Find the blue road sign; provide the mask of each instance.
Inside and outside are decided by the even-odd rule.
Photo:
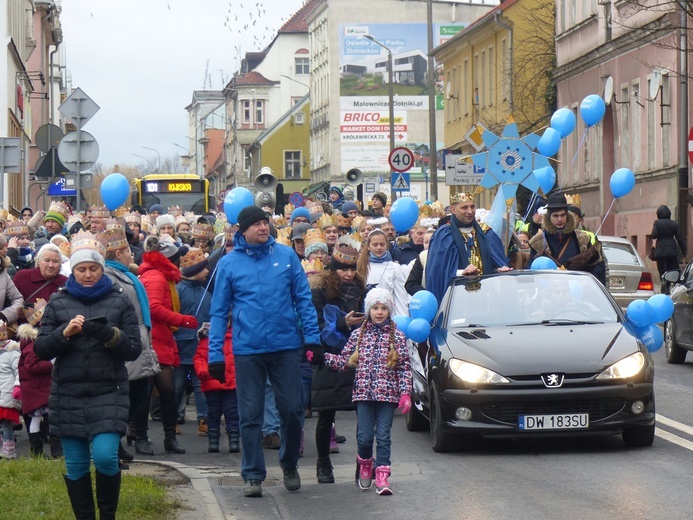
[[[54,180],[49,184],[48,191],[48,196],[77,196],[77,189],[72,189],[66,188],[65,179],[64,177],[59,177]]]
[[[410,191],[410,173],[392,173],[391,182],[392,190],[401,192]]]

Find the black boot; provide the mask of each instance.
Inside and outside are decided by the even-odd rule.
[[[166,452],[169,453],[184,454],[186,453],[185,449],[180,446],[177,441],[175,431],[175,424],[174,426],[165,428],[165,432],[164,447]]]
[[[126,437],[127,445],[131,446],[136,439],[136,429],[134,423],[133,424],[132,422],[128,424],[126,433]]]
[[[118,455],[119,459],[120,459],[126,462],[131,462],[134,460],[134,456],[129,452],[126,450],[122,444],[122,439],[119,445]]]
[[[234,430],[228,433],[229,449],[229,453],[236,453],[240,452],[240,434],[238,430]]]
[[[30,445],[29,449],[31,456],[39,458],[46,458],[43,449],[43,438],[42,433],[38,432],[36,433],[29,433],[29,437]]]
[[[135,443],[135,450],[137,454],[142,455],[153,456],[154,454],[151,444],[146,434],[144,437],[137,437]]]
[[[64,478],[73,511],[77,520],[95,520],[95,511],[92,488],[91,477],[89,474],[77,480],[72,480],[64,476]]]
[[[63,457],[63,451],[61,442],[60,438],[54,435],[50,435],[49,439],[49,443],[50,447],[51,457],[55,459]]]
[[[208,429],[207,433],[208,439],[208,452],[213,453],[219,453],[219,448],[220,432],[217,428],[216,430]]]
[[[334,483],[335,481],[333,471],[333,467],[329,457],[321,457],[317,459],[317,477],[318,483]]]
[[[108,476],[96,470],[96,490],[97,502],[100,513],[100,520],[115,520],[118,505],[121,482],[121,471],[112,476]]]

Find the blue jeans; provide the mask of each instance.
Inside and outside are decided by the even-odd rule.
[[[207,425],[210,431],[215,431],[219,432],[220,428],[222,414],[224,415],[226,431],[228,433],[239,430],[239,424],[237,395],[236,390],[218,390],[205,392],[208,410],[207,419]]]
[[[263,437],[274,433],[279,433],[280,427],[280,419],[276,404],[274,391],[270,383],[269,379],[267,379],[265,391],[264,412],[264,421],[262,431]]]
[[[374,436],[377,443],[377,448],[375,462],[375,466],[390,466],[391,442],[391,428],[393,423],[394,413],[397,406],[396,403],[372,401],[357,401],[357,433],[358,455],[363,459],[370,459],[373,455]]]
[[[178,416],[184,416],[186,404],[186,391],[188,374],[190,374],[194,392],[194,396],[197,416],[198,421],[207,417],[207,407],[206,400],[202,391],[199,379],[195,373],[193,364],[182,364],[174,369],[175,391],[178,407]]]
[[[280,419],[281,445],[278,456],[281,467],[290,470],[297,467],[300,444],[302,407],[300,361],[301,351],[296,349],[252,355],[235,355],[235,362],[240,429],[243,448],[241,474],[244,480],[266,480],[266,470],[262,442],[262,431],[264,419],[266,384],[268,377],[274,390],[276,404]]]
[[[93,459],[96,470],[107,476],[114,476],[119,472],[118,449],[121,436],[118,432],[108,432],[95,435],[91,440],[85,438],[65,437],[61,438],[67,473],[67,478],[71,480],[78,480],[90,473],[90,460]]]

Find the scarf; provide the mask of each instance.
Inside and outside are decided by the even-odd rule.
[[[137,297],[141,310],[143,322],[147,328],[151,329],[151,314],[148,297],[144,286],[136,276],[130,272],[128,268],[120,263],[113,260],[106,260],[106,265],[111,268],[126,275],[127,277],[132,283],[135,289]]]
[[[20,247],[18,251],[17,260],[20,263],[24,265],[30,264],[33,261],[34,253],[29,247]]]
[[[369,255],[370,262],[375,263],[383,263],[387,262],[392,261],[392,257],[390,251],[386,251],[381,257],[377,257],[371,252]]]
[[[111,279],[107,276],[102,276],[96,284],[90,287],[85,287],[77,282],[73,274],[71,273],[65,286],[66,291],[72,296],[84,303],[92,303],[99,300],[111,291],[113,285]]]

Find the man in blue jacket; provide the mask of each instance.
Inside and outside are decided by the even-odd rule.
[[[288,491],[299,490],[301,483],[297,468],[299,454],[303,412],[301,395],[302,385],[300,365],[303,345],[319,348],[320,338],[317,317],[306,275],[295,252],[289,247],[279,244],[270,236],[269,217],[259,208],[253,206],[242,209],[238,219],[239,230],[234,237],[234,249],[219,261],[210,313],[211,319],[209,342],[209,369],[211,376],[223,382],[225,367],[223,349],[228,313],[231,308],[240,428],[243,449],[241,473],[245,482],[244,493],[246,497],[262,497],[262,481],[267,477],[262,444],[265,384],[268,377],[273,388],[281,421],[281,446],[278,458],[284,474],[284,485]]]

